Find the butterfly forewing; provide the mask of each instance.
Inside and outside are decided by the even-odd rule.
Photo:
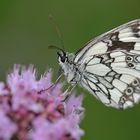
[[[105,105],[124,109],[132,106],[140,100],[140,20],[135,20],[120,26],[90,41],[86,46],[76,53],[74,60],[74,63],[78,65],[84,65],[85,67],[80,83],[80,84],[90,92],[98,99],[105,104]]]
[[[83,48],[78,51],[77,50],[76,56],[74,61],[75,63],[79,63],[85,59],[86,59],[90,56],[96,54],[101,54],[118,49],[123,50],[129,51],[130,50],[134,50],[134,45],[136,44],[137,47],[140,51],[140,47],[137,46],[140,46],[140,38],[139,40],[140,34],[140,19],[138,19],[122,25],[108,32],[103,34],[88,42]]]

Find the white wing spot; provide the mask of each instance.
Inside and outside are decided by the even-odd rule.
[[[110,90],[108,91],[110,91],[111,99],[117,103],[117,105],[122,95],[122,93],[118,90],[115,88]]]
[[[140,51],[138,50],[132,50],[129,52],[140,55]]]
[[[115,58],[114,62],[121,62],[125,61],[125,57],[127,56],[119,56]]]
[[[118,51],[114,52],[112,52],[111,51],[110,56],[114,58],[120,56],[122,56],[126,55],[122,52]]]
[[[119,33],[121,34],[129,32],[131,32],[131,28],[124,28],[126,29],[122,29]]]
[[[121,40],[123,39],[121,38],[125,38],[132,37],[133,36],[133,32],[129,32],[121,33],[119,31],[119,36],[118,36],[120,41]]]
[[[120,67],[121,68],[125,67],[123,68],[127,67],[127,63],[125,62],[121,62],[117,63],[117,61],[115,64],[115,62],[110,65],[112,66],[110,67],[115,68],[113,67],[118,68]]]
[[[127,42],[140,42],[140,39],[139,41],[137,37],[127,37],[125,38],[120,38],[120,41]]]
[[[123,109],[129,108],[128,107],[128,106],[131,107],[133,106],[133,102],[129,101],[126,101],[123,105]]]
[[[133,96],[135,104],[136,103],[140,101],[140,94],[134,93]]]
[[[135,77],[130,75],[124,74],[120,77],[120,80],[128,84],[130,84],[133,80],[134,82]]]
[[[99,98],[103,103],[108,104],[110,103],[110,101],[105,94],[100,92],[96,92],[96,93]]]
[[[106,44],[107,43],[99,42],[97,43],[92,47],[88,50],[87,55],[89,56],[93,55],[92,56],[95,54],[105,53],[106,52],[108,48]]]
[[[114,87],[115,87],[121,91],[121,92],[125,92],[124,91],[127,87],[128,85],[125,83],[117,79],[114,79],[112,83]]]
[[[134,50],[140,50],[140,43],[136,43],[134,46]]]
[[[86,69],[86,71],[91,73],[94,74],[101,76],[105,76],[110,70],[111,72],[111,69],[105,65],[103,64],[99,64],[97,65],[87,66]]]

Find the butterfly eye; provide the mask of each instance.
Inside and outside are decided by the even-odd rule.
[[[66,59],[66,57],[64,56],[61,57],[61,62],[63,62],[64,63]]]
[[[67,59],[66,53],[64,52],[61,53],[57,52],[58,55],[62,63],[64,63]]]

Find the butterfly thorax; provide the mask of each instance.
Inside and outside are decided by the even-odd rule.
[[[70,53],[60,52],[62,53],[58,53],[59,58],[58,56],[58,58],[59,64],[64,72],[64,74],[68,82],[68,83],[76,85],[74,84],[77,84],[79,82],[82,76],[81,73],[83,73],[79,70],[79,66],[74,63],[74,61],[75,55],[71,53]]]

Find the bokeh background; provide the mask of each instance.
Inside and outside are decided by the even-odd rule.
[[[65,49],[70,52],[75,52],[81,47],[88,41],[94,37],[128,21],[138,18],[140,18],[140,0],[80,0],[11,0],[1,0],[0,3],[0,79],[4,80],[6,75],[8,71],[12,68],[13,64],[18,63],[27,65],[30,64],[34,64],[38,69],[40,73],[44,72],[48,67],[52,67],[54,72],[54,79],[57,79],[58,66],[56,52],[55,50],[49,50],[46,46],[51,45],[61,46],[60,41],[56,33],[53,25],[48,18],[51,13],[58,24],[61,31],[63,35],[63,40],[65,45]],[[81,126],[85,131],[85,135],[81,140],[133,140],[140,139],[140,105],[136,105],[134,108],[123,111],[118,110],[106,107],[99,102],[93,97],[84,90],[79,88],[77,92],[84,92],[85,94],[84,105],[86,109],[84,118],[82,122]]]

